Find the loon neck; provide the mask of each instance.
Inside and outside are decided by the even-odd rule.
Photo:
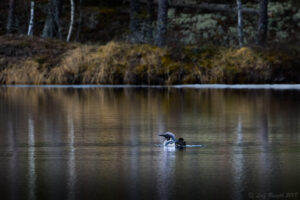
[[[175,141],[171,140],[165,140],[163,144],[164,147],[175,147]]]

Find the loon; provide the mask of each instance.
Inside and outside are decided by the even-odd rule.
[[[180,149],[184,149],[182,148],[186,147],[186,143],[183,138],[179,138],[177,141],[175,135],[171,132],[166,132],[158,135],[161,136],[165,138],[165,140],[163,144],[164,147],[175,147]]]

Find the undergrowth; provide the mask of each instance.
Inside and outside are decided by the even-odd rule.
[[[299,75],[300,73],[298,56],[300,52],[298,47],[277,48],[261,48],[255,47],[229,48],[213,46],[188,46],[176,49],[160,48],[154,46],[143,44],[136,45],[119,42],[110,42],[105,45],[95,45],[69,44],[61,42],[42,40],[37,41],[27,38],[19,39],[11,38],[7,39],[2,37],[0,47],[0,83],[3,84],[149,84],[154,85],[159,84],[163,85],[180,84],[209,83],[299,83],[300,79]],[[10,51],[4,50],[10,47]]]

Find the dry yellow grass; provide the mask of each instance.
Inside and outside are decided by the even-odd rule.
[[[238,49],[211,46],[198,48],[199,47],[187,47],[177,50],[162,48],[144,44],[135,45],[121,42],[110,42],[105,45],[92,45],[72,44],[72,48],[62,42],[50,45],[51,41],[43,40],[36,44],[32,44],[33,40],[27,41],[18,40],[9,43],[14,48],[19,48],[16,50],[24,52],[21,57],[16,55],[0,56],[0,83],[5,84],[163,84],[223,83],[259,83],[290,82],[288,83],[300,82],[299,71],[299,61],[297,58],[297,51],[293,54],[287,52],[273,51],[266,49],[256,49],[245,47]],[[39,49],[42,43],[47,50]],[[26,45],[30,45],[29,49]]]
[[[216,55],[212,60],[212,73],[211,71],[212,82],[229,83],[254,83],[265,82],[270,79],[270,62],[265,59],[253,50],[247,47],[245,47],[238,49],[233,49],[231,48],[220,51],[220,54]]]
[[[12,66],[5,69],[0,73],[0,80],[5,80],[6,85],[7,84],[41,84],[46,83],[45,80],[45,71],[39,71],[38,68],[38,63],[35,62],[30,60],[27,60],[21,64],[13,65]]]
[[[148,45],[132,45],[124,43],[111,42],[103,46],[81,46],[67,53],[61,64],[49,72],[50,82],[61,83],[70,83],[71,79],[76,83],[80,82],[82,83],[105,84],[121,84],[123,83],[130,84],[142,82],[145,84],[156,82],[156,76],[165,76],[161,66],[161,58],[166,54],[166,50]]]

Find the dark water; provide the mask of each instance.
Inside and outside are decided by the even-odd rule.
[[[300,199],[300,90],[254,90],[165,88],[19,88],[0,88],[0,199],[153,199]],[[177,136],[184,137],[188,144],[202,144],[203,147],[191,147],[181,151],[166,150],[158,146],[163,140],[156,135],[165,131],[173,131]]]

